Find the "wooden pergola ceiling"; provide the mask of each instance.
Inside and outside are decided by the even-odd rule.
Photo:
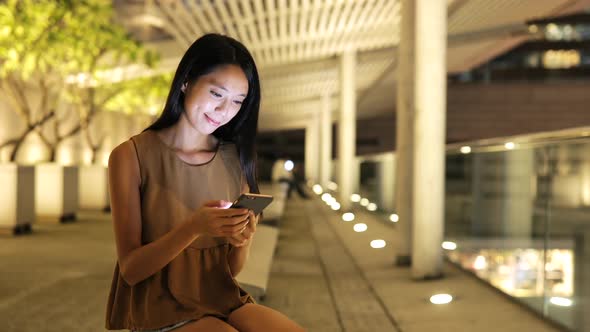
[[[383,105],[371,105],[371,92],[394,94],[393,80],[389,79],[382,83],[375,81],[391,75],[395,68],[395,49],[399,41],[400,0],[163,0],[147,0],[141,5],[145,23],[157,26],[171,35],[179,47],[177,58],[199,36],[208,32],[217,32],[231,36],[243,42],[253,54],[261,73],[263,96],[261,123],[263,129],[284,115],[288,118],[303,117],[315,108],[309,108],[324,94],[330,94],[337,98],[339,90],[339,66],[338,55],[347,49],[355,49],[358,55],[356,73],[358,95],[365,95],[359,115],[364,112],[363,108],[384,108]],[[565,11],[588,4],[588,0],[447,0],[449,45],[447,55],[449,72],[468,70],[524,40],[525,22],[533,18],[557,15]],[[337,99],[333,99],[333,108],[338,109]],[[375,101],[384,99],[376,96]]]

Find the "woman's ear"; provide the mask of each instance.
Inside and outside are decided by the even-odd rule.
[[[186,81],[181,87],[181,91],[184,93],[186,93],[187,85]]]

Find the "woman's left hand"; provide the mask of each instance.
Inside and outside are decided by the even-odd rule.
[[[236,247],[241,247],[247,245],[251,242],[253,236],[256,231],[257,224],[260,216],[256,216],[251,209],[249,212],[249,221],[245,227],[243,228],[241,232],[234,235],[228,238],[230,244]]]

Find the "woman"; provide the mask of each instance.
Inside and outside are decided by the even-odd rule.
[[[249,210],[227,208],[242,192],[259,192],[256,180],[256,155],[254,146],[260,101],[260,86],[256,67],[247,49],[238,41],[222,35],[209,34],[200,38],[187,50],[178,67],[162,114],[159,119],[142,133],[114,148],[109,160],[109,176],[111,204],[118,258],[108,303],[106,325],[107,329],[129,329],[136,331],[302,331],[301,327],[280,313],[255,303],[234,279],[245,263],[259,218]]]

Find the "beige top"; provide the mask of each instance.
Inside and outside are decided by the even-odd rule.
[[[253,301],[252,297],[241,289],[231,274],[227,256],[232,247],[225,238],[202,236],[197,239],[160,271],[133,286],[128,285],[122,278],[116,264],[107,308],[106,329],[131,329],[135,330],[160,328],[185,320],[213,316],[224,319],[234,310],[244,304]],[[140,168],[141,188],[142,244],[147,244],[159,238],[184,221],[206,201],[217,199],[233,201],[240,195],[244,180],[241,170],[236,145],[227,143],[221,143],[212,159],[208,163],[193,165],[185,162],[152,131],[147,131],[131,138],[136,150]]]

